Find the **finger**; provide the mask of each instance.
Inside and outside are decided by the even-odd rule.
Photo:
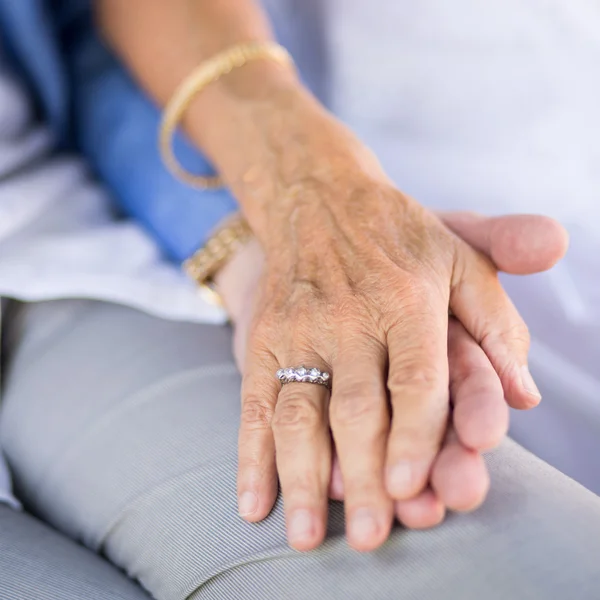
[[[456,319],[451,318],[449,323],[448,340],[448,353],[450,380],[450,393],[453,403],[453,423],[459,439],[466,447],[481,451],[493,448],[498,445],[507,433],[509,421],[509,413],[501,383],[496,372],[484,352]]]
[[[471,246],[484,254],[493,261],[497,268],[505,272],[515,274],[530,274],[548,270],[564,257],[568,246],[568,233],[558,222],[551,218],[539,215],[510,215],[494,217],[488,217],[468,212],[438,212],[437,214],[445,225]]]
[[[279,365],[274,356],[266,349],[251,345],[247,356],[242,383],[242,396],[241,419],[238,443],[238,507],[240,515],[248,521],[255,522],[265,518],[272,508],[276,498],[278,486],[275,459],[275,449],[271,425],[272,418],[280,385],[275,375]]]
[[[429,299],[421,299],[419,307],[405,312],[404,319],[388,332],[389,365],[388,384],[392,409],[392,425],[388,443],[386,475],[387,489],[394,500],[406,500],[416,496],[426,487],[431,467],[440,447],[446,427],[449,406],[447,342],[447,298],[431,294]]]
[[[395,510],[396,518],[403,523],[404,526],[414,529],[424,529],[434,527],[443,521],[445,514],[445,508],[442,502],[438,499],[429,487],[416,497],[412,499],[403,501],[397,501],[395,504]],[[344,501],[344,496],[343,483],[338,460],[334,457],[330,488],[330,496],[331,500]]]
[[[437,497],[450,510],[464,512],[473,510],[482,504],[488,492],[490,483],[489,475],[481,454],[462,445],[454,430],[450,427],[443,447],[436,460],[432,470],[431,485]]]
[[[332,462],[332,466],[329,490],[329,498],[333,500],[343,501],[344,497],[344,491],[342,473],[336,451],[334,450],[334,454]]]
[[[362,551],[372,550],[382,544],[389,535],[393,519],[393,506],[384,486],[383,475],[386,443],[389,426],[389,417],[384,379],[386,353],[383,344],[366,336],[341,342],[337,360],[333,366],[333,387],[330,411],[331,426],[342,474],[348,541],[353,548]]]
[[[445,516],[445,506],[437,497],[431,488],[427,488],[417,496],[409,500],[397,501],[395,504],[395,511],[396,517],[405,527],[413,529],[425,529],[433,527],[441,523]]]
[[[277,467],[285,508],[288,539],[291,546],[298,550],[309,550],[318,546],[324,538],[326,529],[327,503],[331,469],[331,440],[329,432],[328,411],[329,390],[321,385],[306,383],[288,383],[283,386],[279,394],[272,425],[275,442]],[[303,364],[325,370],[320,359],[314,357]]]
[[[395,502],[395,511],[396,517],[404,526],[414,529],[424,529],[434,527],[443,521],[445,514],[445,508],[442,502],[438,499],[430,488],[428,488],[413,499]],[[344,501],[344,496],[343,483],[339,466],[339,462],[334,458],[330,488],[330,496],[331,500]]]
[[[458,241],[459,245],[451,289],[450,306],[453,313],[478,344],[482,347],[500,378],[506,399],[511,407],[521,409],[532,408],[540,402],[541,396],[529,371],[527,359],[530,341],[528,329],[499,282],[496,271],[490,263],[462,242]]]
[[[442,502],[438,499],[430,488],[428,488],[413,499],[395,502],[395,510],[396,518],[405,526],[412,529],[424,529],[433,527],[439,524],[443,521],[445,514],[445,508]],[[339,468],[339,463],[334,459],[332,470],[332,474],[330,488],[330,499],[340,501],[344,500],[343,482],[341,476],[341,471]]]

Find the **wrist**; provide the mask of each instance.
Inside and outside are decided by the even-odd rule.
[[[293,99],[302,95],[303,90],[292,67],[272,60],[265,59],[252,61],[232,70],[207,86],[198,93],[184,114],[183,125],[195,143],[208,157],[224,180],[231,186],[242,180],[250,165],[258,161],[265,161],[262,157],[266,141],[277,117],[284,112],[284,105],[292,103]]]
[[[264,265],[264,256],[258,241],[252,238],[237,250],[215,275],[213,279],[215,288],[223,302],[232,322],[236,323],[253,298],[257,283],[262,273]]]
[[[299,81],[289,66],[265,59],[248,63],[224,76],[204,89],[186,112],[186,127],[195,141],[205,152],[240,203],[254,231],[260,239],[264,210],[274,203],[281,205],[292,195],[300,182],[319,177],[336,177],[336,172],[343,172],[343,157],[356,154],[349,167],[352,171],[360,166],[361,159],[356,160],[356,156],[369,154],[368,160],[373,163],[373,158],[347,129],[326,111]]]
[[[381,176],[379,164],[370,151],[343,125],[330,115],[300,83],[288,65],[268,60],[251,61],[203,89],[186,114],[186,127],[198,145],[202,147],[223,179],[237,198],[254,233],[267,252],[277,231],[286,231],[299,204],[310,212],[323,204],[320,191],[339,188],[340,181],[347,188],[355,178],[358,182],[376,173]],[[337,194],[336,204],[346,202],[345,194]],[[311,198],[312,206],[306,207]]]

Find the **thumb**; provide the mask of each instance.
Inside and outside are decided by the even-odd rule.
[[[536,273],[550,269],[565,255],[568,245],[568,233],[555,219],[539,215],[509,215],[494,217],[488,217],[470,212],[436,212],[437,216],[442,220],[447,227],[471,246],[484,254],[493,261],[498,269],[508,273],[522,275]]]

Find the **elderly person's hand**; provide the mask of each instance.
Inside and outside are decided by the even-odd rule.
[[[273,167],[263,167],[274,195],[264,190],[264,178],[254,187],[246,181],[240,196],[246,198],[257,189],[266,202],[246,214],[266,256],[265,274],[260,284],[243,376],[239,487],[241,512],[263,514],[270,508],[276,493],[275,474],[277,470],[284,500],[290,544],[299,549],[313,548],[325,537],[327,497],[332,462],[330,436],[334,440],[344,484],[347,536],[352,547],[367,551],[380,545],[388,536],[393,520],[393,502],[413,499],[424,491],[443,440],[449,415],[448,308],[482,349],[499,377],[509,405],[526,409],[541,399],[527,368],[528,330],[499,283],[495,266],[443,225],[435,215],[395,188],[382,172],[372,154],[342,125],[310,104],[292,108],[294,148],[279,147],[277,138],[272,138]],[[274,375],[278,369],[300,365],[333,373],[331,394],[322,386],[306,384],[281,385]],[[474,430],[466,443],[478,447],[478,432]],[[498,436],[504,434],[504,418]]]
[[[443,519],[446,507],[455,510],[471,510],[484,500],[489,483],[485,466],[479,452],[497,444],[505,433],[508,423],[507,408],[497,376],[484,353],[454,318],[450,323],[448,344],[451,398],[454,406],[452,421],[441,450],[434,462],[430,477],[430,486],[413,499],[395,502],[395,515],[408,527],[420,528],[433,526]],[[548,269],[563,256],[566,246],[565,231],[550,219],[534,216],[515,216],[486,218],[464,213],[447,213],[438,215],[448,227],[474,248],[489,257],[499,269],[516,274],[534,273]],[[263,270],[264,256],[258,244],[251,241],[219,275],[217,283],[226,300],[235,325],[235,356],[242,370],[254,306],[247,300],[254,297]],[[250,520],[259,520],[267,514],[273,501],[277,475],[270,470],[266,475],[269,479],[268,496],[245,517]],[[333,464],[329,493],[332,498],[342,500],[344,496],[342,475],[337,458]]]
[[[265,255],[264,273],[258,285],[243,374],[239,477],[240,512],[255,521],[267,515],[275,499],[278,473],[284,498],[290,543],[297,548],[313,548],[323,539],[332,463],[332,434],[343,479],[349,542],[361,551],[375,548],[387,538],[393,519],[395,502],[414,502],[425,492],[430,479],[438,492],[434,466],[447,430],[450,388],[456,405],[454,421],[459,441],[471,448],[481,449],[495,444],[507,428],[502,392],[511,406],[527,408],[539,402],[539,394],[527,368],[528,330],[499,284],[495,264],[444,226],[440,219],[394,187],[368,149],[306,90],[294,70],[276,60],[255,60],[231,71],[201,90],[187,108],[181,124],[214,165],[237,200]],[[273,40],[267,17],[253,0],[198,2],[191,0],[97,0],[100,27],[139,81],[161,106],[166,104],[179,86],[207,60],[239,45]],[[449,377],[449,364],[470,364],[478,373],[497,373],[502,386],[490,380],[480,394],[494,396],[495,412],[487,428],[458,425],[478,391],[465,384],[460,368]],[[301,365],[332,372],[332,392],[318,385],[295,383],[282,386],[274,374],[281,368]],[[472,349],[476,362],[455,351],[456,345]],[[442,502],[453,506],[439,489]],[[458,319],[449,323],[448,310]]]

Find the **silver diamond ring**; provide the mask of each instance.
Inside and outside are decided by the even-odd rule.
[[[331,379],[330,373],[322,371],[317,368],[307,368],[303,366],[298,367],[290,367],[279,369],[276,374],[276,377],[284,384],[292,383],[296,382],[309,383],[322,385],[329,388]]]

